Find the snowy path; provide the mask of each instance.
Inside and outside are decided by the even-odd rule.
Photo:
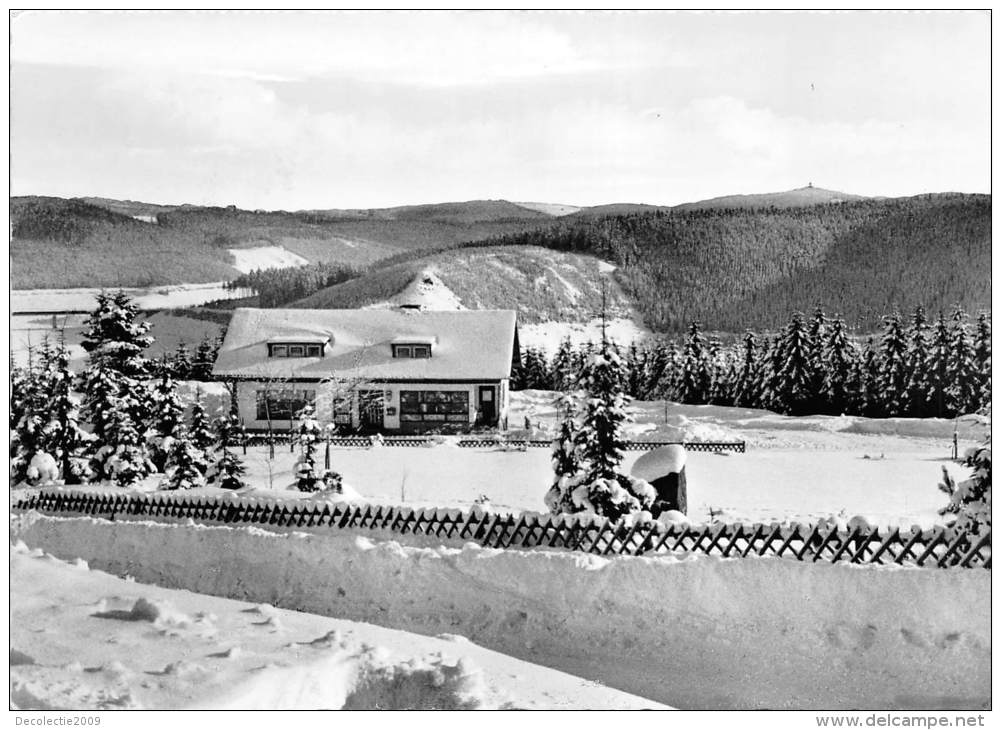
[[[203,708],[208,709],[391,709],[395,708],[656,709],[661,705],[569,675],[493,652],[454,635],[431,638],[366,624],[141,584],[57,560],[21,545],[13,548],[11,559],[11,698],[19,709]]]

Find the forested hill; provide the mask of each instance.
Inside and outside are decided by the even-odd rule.
[[[842,314],[851,328],[869,330],[878,326],[881,316],[894,311],[909,311],[919,304],[931,312],[959,305],[970,311],[990,309],[991,198],[985,195],[937,194],[907,198],[863,200],[795,208],[728,208],[682,211],[667,211],[599,217],[570,216],[544,228],[493,240],[508,245],[539,245],[559,250],[592,253],[619,265],[616,276],[651,330],[676,333],[696,319],[707,329],[727,331],[779,328],[792,311],[822,306],[829,312]]]

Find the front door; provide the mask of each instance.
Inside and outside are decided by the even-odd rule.
[[[362,430],[375,431],[381,430],[384,425],[384,410],[383,391],[379,390],[363,390],[359,392],[359,417],[360,427]]]
[[[494,425],[497,419],[496,398],[496,390],[495,386],[479,386],[479,393],[480,415],[482,423],[488,425]]]

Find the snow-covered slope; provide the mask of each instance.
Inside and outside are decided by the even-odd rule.
[[[256,246],[258,247],[227,249],[234,259],[233,267],[243,273],[248,273],[255,270],[259,270],[294,267],[309,264],[308,260],[280,246]]]
[[[431,636],[459,635],[488,648],[682,708],[980,709],[990,702],[990,570],[953,570],[805,563],[783,558],[608,557],[557,550],[492,550],[477,546],[424,548],[327,530],[312,533],[227,527],[43,517],[31,512],[12,521],[12,537],[64,559],[83,558],[96,568],[167,586],[356,620]],[[189,664],[217,667],[213,656],[233,648],[228,622],[215,610],[177,604],[176,609],[192,620],[181,632],[217,630],[217,643],[204,643],[177,668],[152,663],[151,684],[174,672],[196,671]],[[88,619],[87,642],[132,614],[150,615],[127,592],[103,590],[89,595],[74,593],[74,603]],[[297,645],[301,653],[330,630],[290,631],[291,615],[271,616],[265,611],[237,615],[251,635]],[[45,627],[49,589],[42,589],[23,613],[28,627]],[[128,646],[103,645],[101,665],[133,654]],[[138,629],[171,631],[171,612],[164,612],[161,627],[138,624]],[[30,655],[30,629],[13,646]],[[538,698],[529,675],[517,691]],[[243,666],[268,666],[265,657]],[[125,603],[97,603],[120,595]],[[57,663],[53,652],[40,662]]]
[[[275,709],[655,709],[663,706],[579,678],[487,650],[454,633],[428,637],[365,624],[138,583],[90,569],[83,560],[66,563],[19,543],[11,548],[11,703],[18,709]]]

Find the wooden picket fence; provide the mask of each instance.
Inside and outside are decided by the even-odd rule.
[[[344,504],[292,504],[276,502],[243,503],[230,498],[186,497],[182,492],[150,495],[98,495],[79,492],[42,490],[16,500],[11,509],[88,515],[113,520],[118,516],[189,519],[211,523],[270,525],[280,527],[385,530],[394,533],[473,541],[490,548],[560,548],[604,555],[650,555],[679,552],[695,552],[724,557],[776,556],[806,562],[817,562],[934,567],[991,567],[991,529],[979,535],[944,527],[921,530],[881,529],[869,526],[845,530],[819,525],[742,524],[668,525],[653,521],[615,522],[591,516],[494,513],[481,510],[436,509]]]
[[[669,445],[682,445],[687,451],[745,453],[746,445],[744,441],[724,442],[639,441],[627,441],[624,448],[627,451],[646,451]],[[500,437],[478,436],[459,439],[457,446],[464,448],[506,448],[513,449],[536,448],[552,448],[552,440],[530,439],[508,439]],[[274,432],[270,435],[265,432],[248,432],[244,438],[246,446],[259,446],[271,443],[277,445],[287,445],[298,436],[284,432]],[[433,437],[419,436],[384,436],[378,443],[387,447],[429,447],[435,445],[436,441]],[[341,436],[329,438],[329,444],[334,447],[360,447],[367,448],[378,442],[371,437],[363,436]]]

